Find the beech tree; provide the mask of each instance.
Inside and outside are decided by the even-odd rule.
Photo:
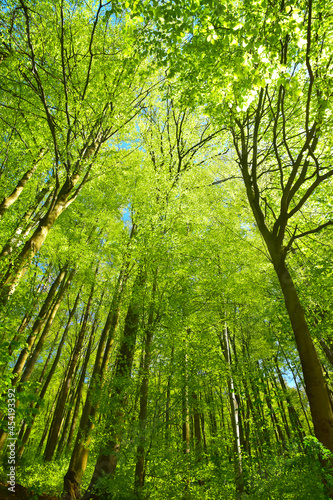
[[[4,12],[3,22],[6,35],[3,45],[6,53],[3,63],[3,82],[1,90],[7,111],[8,133],[16,139],[13,148],[19,140],[33,159],[34,166],[25,173],[11,194],[5,196],[2,206],[7,209],[13,204],[36,169],[39,156],[47,154],[48,161],[44,163],[44,186],[51,178],[52,188],[46,212],[41,214],[35,226],[31,227],[22,247],[17,249],[16,254],[5,260],[1,285],[1,299],[4,304],[14,290],[32,258],[38,252],[58,217],[77,197],[83,187],[91,178],[98,162],[103,155],[103,148],[140,110],[140,104],[151,86],[145,79],[145,65],[135,47],[127,43],[121,21],[106,19],[105,12],[106,5],[100,2],[96,9],[78,5],[72,10],[70,4],[59,2],[51,9],[47,6],[36,12],[22,0],[17,6]],[[104,162],[103,168],[110,168],[114,161],[110,159]],[[6,169],[11,169],[11,156],[8,152]],[[27,134],[31,145],[24,140]],[[50,25],[57,28],[50,33]],[[137,80],[132,80],[135,73]]]
[[[215,2],[86,2],[11,0],[0,11],[1,40],[0,189],[0,294],[1,450],[0,479],[8,480],[8,434],[16,438],[15,465],[18,494],[58,497],[67,500],[110,499],[203,499],[332,498],[333,339],[330,294],[332,284],[331,107],[331,6],[318,0],[303,0],[294,4]],[[15,427],[8,417],[8,393],[15,393]]]
[[[287,6],[283,1],[277,9],[260,3],[255,9],[242,8],[243,20],[237,19],[237,9],[231,3],[225,15],[226,6],[200,4],[193,12],[181,4],[174,11],[174,15],[181,15],[184,22],[176,27],[175,35],[185,37],[191,32],[182,54],[175,60],[171,56],[171,72],[179,72],[185,86],[184,99],[192,102],[206,95],[211,114],[226,126],[230,132],[236,158],[244,183],[249,204],[258,228],[266,244],[269,258],[273,265],[279,281],[293,330],[300,358],[316,436],[326,446],[333,452],[333,417],[329,393],[300,300],[286,261],[288,254],[299,239],[331,227],[330,210],[311,220],[301,220],[304,210],[315,209],[317,196],[330,199],[326,188],[333,173],[330,163],[330,139],[326,134],[329,128],[331,111],[330,90],[326,76],[332,62],[328,56],[331,48],[328,36],[330,32],[329,13],[321,4],[311,0],[299,6]],[[157,32],[166,36],[174,22],[169,6],[163,5],[146,10],[147,20],[153,12],[158,17]],[[205,62],[201,65],[194,61],[197,54]],[[320,39],[320,48],[314,44]],[[195,17],[199,20],[194,28]]]

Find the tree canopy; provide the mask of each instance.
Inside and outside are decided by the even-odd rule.
[[[200,1],[131,1],[8,0],[0,9],[0,78],[0,235],[0,358],[1,382],[0,421],[1,475],[0,498],[58,498],[63,500],[206,499],[333,499],[333,343],[331,291],[332,285],[332,201],[332,3],[315,0],[270,2]]]

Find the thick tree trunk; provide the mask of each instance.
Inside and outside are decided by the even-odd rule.
[[[115,333],[119,318],[119,314],[122,297],[127,278],[122,271],[119,275],[115,291],[108,316],[101,334],[89,387],[81,418],[75,443],[72,453],[69,467],[64,479],[64,483],[63,500],[79,499],[81,497],[80,490],[80,486],[83,474],[86,468],[89,451],[89,446],[91,439],[91,434],[94,428],[95,420],[99,402],[98,395],[96,398],[96,392],[101,390],[103,385],[113,343]]]
[[[0,283],[0,305],[5,305],[10,297],[14,292],[17,285],[25,273],[32,259],[38,252],[45,241],[50,230],[60,215],[76,197],[69,197],[72,191],[79,179],[79,174],[71,178],[68,177],[59,191],[46,215],[40,221],[37,228],[31,237],[28,239],[20,253],[16,258],[14,264],[10,267]]]
[[[110,406],[119,408],[111,417],[107,425],[107,434],[110,436],[108,441],[103,448],[98,457],[89,487],[82,500],[94,499],[98,499],[98,495],[94,494],[93,490],[99,479],[105,475],[111,478],[114,476],[116,468],[122,440],[122,426],[125,415],[125,410],[127,403],[127,398],[126,389],[130,379],[135,347],[137,331],[139,323],[140,313],[138,298],[144,282],[143,276],[141,271],[139,271],[133,287],[131,299],[125,320],[123,337],[117,358],[116,367],[114,378],[114,389],[111,398]]]
[[[304,182],[314,176],[316,171],[315,167],[310,176],[308,158],[314,154],[320,136],[316,136],[319,131],[314,121],[312,128],[299,152],[289,176],[281,173],[278,182],[282,188],[279,210],[274,214],[275,220],[272,230],[269,226],[265,213],[267,208],[266,201],[263,197],[263,192],[258,168],[260,163],[258,153],[262,145],[263,132],[261,120],[269,107],[265,111],[266,90],[262,89],[260,95],[255,116],[246,124],[236,120],[238,130],[233,130],[233,138],[246,190],[248,200],[259,230],[266,244],[277,276],[280,284],[291,323],[302,367],[306,391],[309,402],[316,437],[333,453],[333,414],[328,389],[326,385],[320,361],[315,350],[301,303],[286,263],[287,248],[292,244],[297,232],[297,224],[289,228],[293,235],[285,247],[284,242],[291,216],[300,211],[303,204],[314,193],[315,183],[306,190]],[[275,155],[281,166],[284,162],[283,157],[286,151],[275,143]],[[325,176],[317,176],[318,185],[325,180]],[[308,17],[308,30],[311,23],[311,13]],[[284,145],[292,138],[285,136]],[[284,135],[286,130],[284,122],[282,129]],[[304,188],[306,194],[300,194]],[[278,111],[275,116],[280,116]]]
[[[285,262],[282,258],[281,261],[273,262],[281,287],[283,293],[286,306],[292,326],[300,359],[304,378],[305,388],[309,402],[314,428],[315,436],[333,453],[333,413],[328,390],[320,362],[313,344],[303,310],[294,284]]]

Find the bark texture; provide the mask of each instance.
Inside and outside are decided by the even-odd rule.
[[[82,500],[97,499],[99,494],[93,492],[98,486],[98,480],[104,476],[111,478],[114,476],[116,468],[122,440],[122,429],[125,416],[127,401],[126,389],[130,380],[132,366],[135,348],[136,338],[140,315],[140,309],[138,300],[144,281],[143,273],[139,271],[133,287],[132,294],[130,302],[125,320],[123,337],[118,355],[117,357],[113,391],[111,397],[110,406],[117,409],[109,418],[107,425],[107,433],[110,437],[98,456],[93,475],[88,489],[84,495]]]

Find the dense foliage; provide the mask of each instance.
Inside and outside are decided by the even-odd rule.
[[[332,57],[332,3],[319,0],[268,2],[203,1],[97,2],[57,0],[7,0],[0,10],[0,126],[2,141],[0,148],[0,339],[1,398],[0,403],[1,478],[15,499],[21,484],[37,497],[45,492],[63,500],[120,499],[333,499],[333,342],[331,293],[332,285]]]

